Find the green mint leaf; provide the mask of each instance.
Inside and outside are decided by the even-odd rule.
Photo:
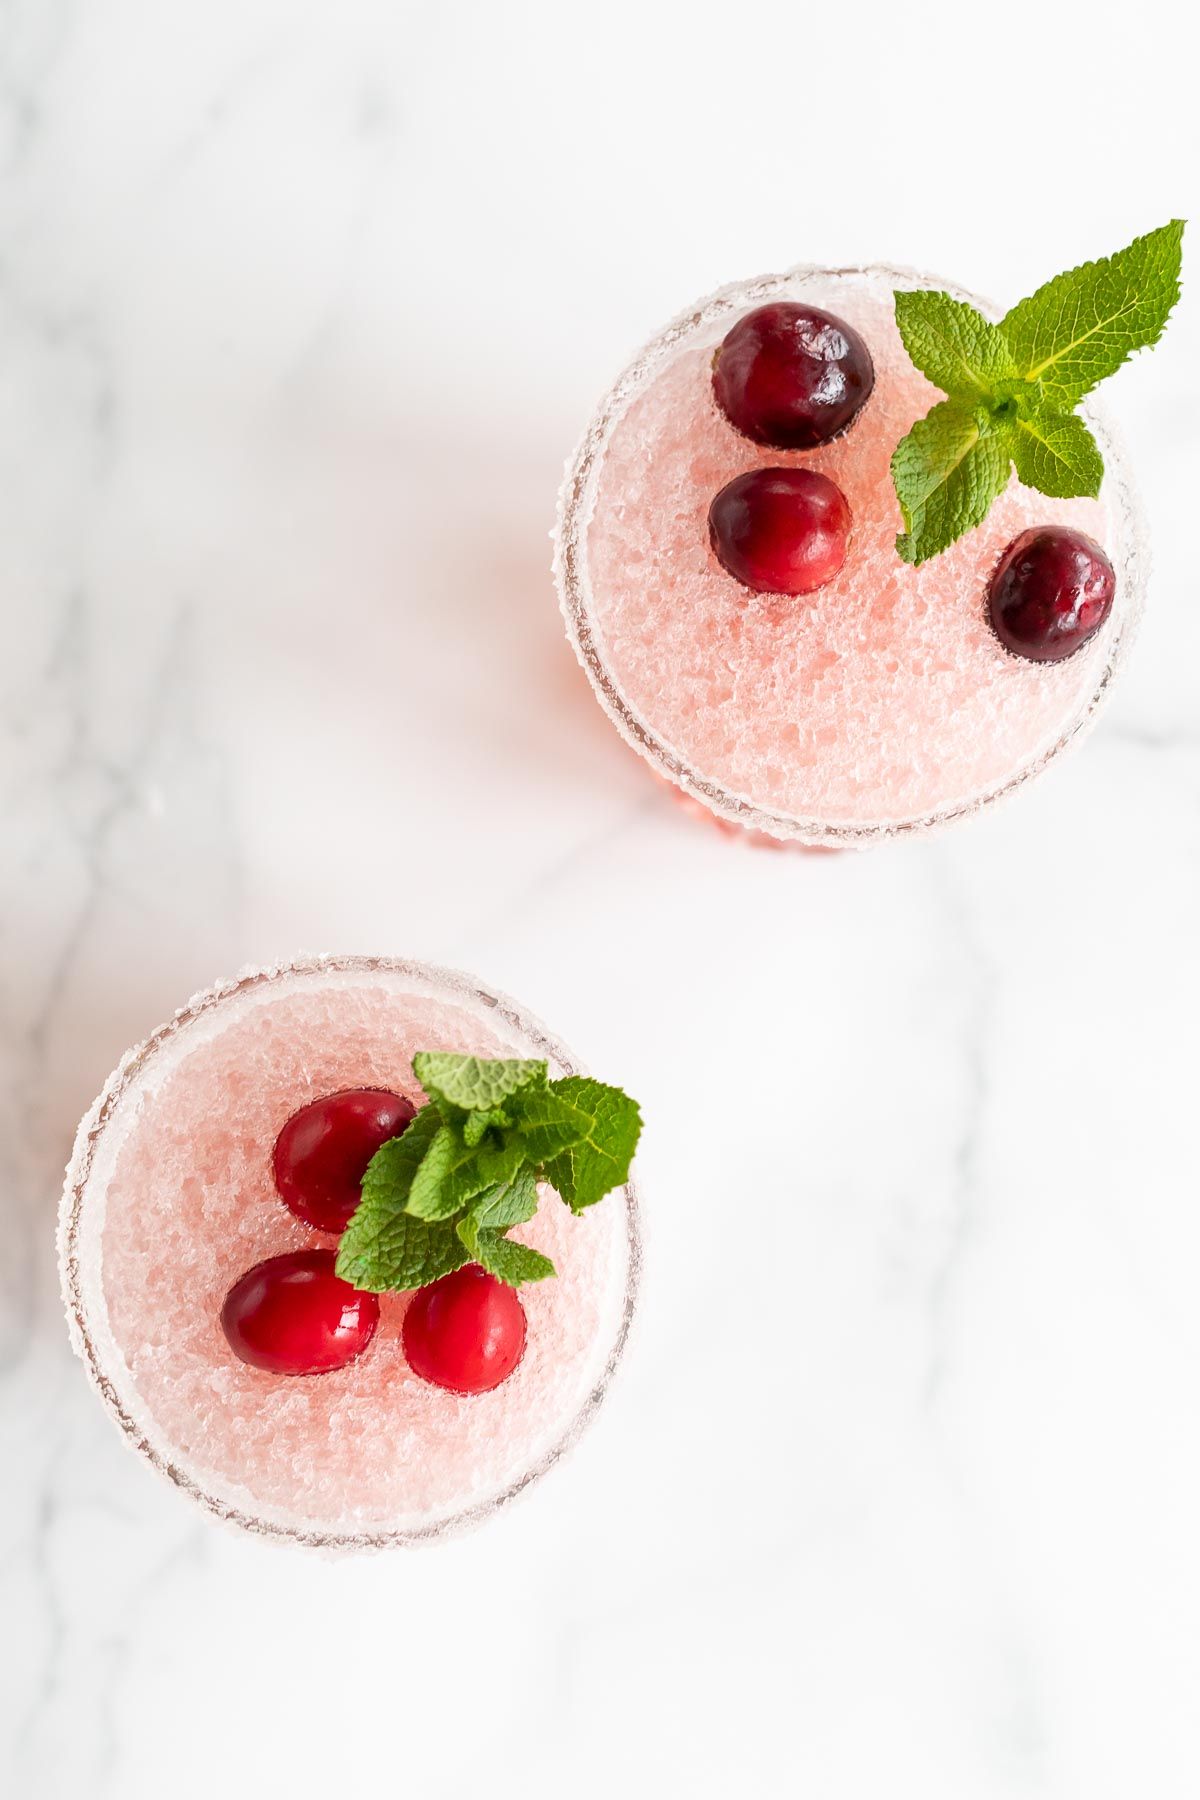
[[[560,1083],[543,1090],[523,1092],[518,1098],[514,1130],[530,1163],[539,1164],[587,1136],[593,1121],[590,1113],[577,1107],[559,1089]]]
[[[385,1184],[399,1196],[397,1203],[402,1206],[413,1177],[441,1128],[441,1121],[435,1108],[426,1106],[420,1109],[406,1129],[398,1136],[386,1142],[371,1160],[363,1179],[363,1197]]]
[[[353,1220],[341,1239],[335,1267],[338,1275],[358,1288],[375,1292],[404,1291],[421,1288],[462,1266],[469,1259],[450,1221],[426,1222],[399,1211],[373,1229],[368,1242],[361,1233],[352,1236]],[[363,1210],[361,1205],[354,1217],[358,1219]]]
[[[533,1218],[538,1210],[538,1193],[534,1169],[525,1165],[509,1180],[495,1184],[474,1197],[471,1202],[469,1215],[483,1228],[505,1229]]]
[[[480,1227],[478,1219],[471,1213],[467,1213],[454,1222],[454,1231],[462,1246],[473,1260],[477,1255]]]
[[[973,411],[949,399],[936,405],[925,418],[916,422],[894,451],[890,466],[907,533],[896,538],[896,549],[905,561],[919,565],[940,552],[969,529],[979,524],[1008,479],[1010,465],[1009,426],[981,409]]]
[[[625,1180],[641,1127],[637,1105],[619,1090],[578,1076],[550,1084],[546,1062],[487,1061],[424,1051],[414,1058],[414,1070],[432,1097],[404,1133],[382,1146],[366,1170],[360,1203],[341,1240],[336,1267],[354,1285],[377,1292],[423,1286],[473,1259],[513,1286],[555,1275],[553,1264],[539,1252],[509,1239],[505,1232],[537,1215],[539,1179],[553,1180],[569,1206],[579,1212]]]
[[[641,1129],[641,1116],[637,1104],[620,1089],[583,1077],[569,1077],[550,1083],[550,1091],[590,1118],[587,1135],[544,1163],[543,1173],[573,1212],[577,1214],[626,1181]]]
[[[1017,369],[1006,340],[999,329],[972,306],[940,291],[907,290],[895,292],[895,314],[902,341],[914,365],[948,396],[965,401],[972,406],[992,400],[998,383],[1016,376]]]
[[[494,1232],[480,1229],[477,1233],[473,1256],[487,1271],[511,1286],[518,1287],[528,1282],[544,1279],[556,1275],[554,1264],[546,1257],[535,1249]]]
[[[1027,486],[1053,497],[1098,497],[1104,472],[1101,454],[1087,424],[1075,413],[1037,413],[1030,417],[1016,417],[1011,422],[1011,451],[1019,479]]]
[[[457,1222],[456,1232],[461,1245],[472,1260],[507,1284],[517,1287],[526,1282],[555,1276],[554,1264],[538,1251],[508,1238],[496,1230],[484,1228],[472,1213]]]
[[[523,1146],[515,1133],[511,1133],[506,1140],[496,1144],[487,1143],[479,1147],[475,1154],[475,1166],[481,1179],[480,1185],[472,1190],[476,1194],[484,1187],[506,1182],[513,1178],[527,1158]]]
[[[427,1223],[404,1211],[413,1180],[441,1124],[434,1107],[424,1108],[401,1136],[386,1142],[371,1161],[363,1181],[362,1199],[341,1238],[336,1259],[336,1274],[358,1288],[376,1292],[420,1287],[461,1266],[468,1257],[451,1224],[445,1222]]]
[[[1023,380],[1038,387],[1038,410],[1069,411],[1100,381],[1114,372],[1132,352],[1156,343],[1178,298],[1183,220],[1174,220],[1107,258],[1089,263],[1054,278],[1011,309],[1000,325]]]
[[[508,1142],[468,1145],[455,1126],[442,1126],[433,1138],[412,1183],[406,1209],[415,1216],[431,1219],[452,1218],[486,1189],[511,1181],[527,1159],[525,1150],[515,1135]]]
[[[1086,425],[1072,413],[1079,401],[1136,350],[1156,343],[1178,298],[1183,221],[1174,220],[1111,256],[1061,274],[1015,306],[996,328],[973,308],[942,293],[898,292],[895,297],[897,323],[911,360],[950,397],[915,424],[893,453],[892,474],[906,529],[895,544],[904,560],[920,565],[981,521],[1007,481],[1011,461],[1024,483],[1054,497],[1098,496],[1103,475],[1102,457]]]
[[[406,1211],[415,1217],[432,1220],[454,1217],[468,1198],[488,1183],[478,1170],[478,1150],[464,1144],[460,1135],[452,1126],[443,1124],[437,1130],[412,1181],[406,1204]]]
[[[462,1123],[463,1140],[466,1145],[473,1148],[483,1143],[489,1131],[494,1128],[500,1130],[510,1127],[512,1123],[512,1116],[510,1111],[504,1107],[497,1107],[482,1111],[472,1111],[467,1113]]]
[[[545,1061],[488,1059],[448,1052],[422,1051],[413,1056],[413,1071],[426,1092],[450,1117],[456,1112],[487,1112],[501,1105],[507,1097],[530,1085],[545,1086],[548,1070]]]

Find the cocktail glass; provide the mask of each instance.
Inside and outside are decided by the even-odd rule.
[[[730,285],[676,317],[628,366],[600,405],[570,465],[560,498],[554,566],[568,635],[601,704],[625,740],[684,798],[722,824],[766,841],[824,848],[864,847],[882,839],[931,830],[970,816],[1041,772],[1088,729],[1126,656],[1142,611],[1147,557],[1137,503],[1113,429],[1091,401],[1083,410],[1103,452],[1106,474],[1100,500],[1053,500],[1012,481],[982,525],[918,570],[902,562],[893,545],[902,522],[887,470],[891,452],[910,425],[941,397],[907,360],[892,314],[895,288],[941,288],[996,317],[996,309],[948,282],[902,268],[802,268]],[[711,356],[732,324],[751,308],[779,298],[808,302],[847,318],[866,338],[876,366],[875,392],[849,430],[817,451],[789,452],[761,447],[740,436],[719,411],[711,392]],[[719,566],[708,545],[707,504],[732,476],[754,467],[793,464],[820,469],[845,487],[856,522],[842,573],[815,594],[795,598],[750,594]],[[985,606],[986,582],[1004,547],[1022,529],[1041,522],[1074,524],[1103,543],[1117,573],[1116,599],[1106,626],[1081,651],[1059,664],[1033,664],[1009,654],[989,630]]]
[[[132,1448],[209,1513],[259,1535],[336,1550],[420,1543],[486,1518],[553,1465],[596,1412],[626,1343],[640,1270],[639,1211],[632,1183],[578,1219],[547,1189],[535,1219],[516,1233],[551,1254],[559,1275],[521,1290],[529,1321],[526,1352],[514,1375],[491,1393],[460,1397],[420,1381],[404,1362],[399,1332],[407,1295],[383,1295],[377,1336],[358,1361],[326,1375],[281,1377],[250,1368],[233,1357],[219,1327],[220,1303],[232,1282],[263,1257],[336,1241],[293,1218],[275,1194],[270,1166],[274,1138],[291,1112],[324,1094],[358,1086],[383,1086],[421,1099],[410,1058],[421,1047],[548,1060],[553,1076],[580,1072],[573,1055],[519,1005],[461,973],[391,958],[319,957],[251,971],[200,994],[123,1059],[81,1124],[65,1183],[60,1222],[60,1270],[72,1341],[109,1413]]]

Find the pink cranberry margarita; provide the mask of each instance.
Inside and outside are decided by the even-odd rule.
[[[840,847],[933,826],[971,812],[1041,770],[1092,718],[1135,627],[1142,602],[1143,572],[1134,501],[1109,433],[1091,406],[1086,415],[1104,451],[1106,474],[1099,499],[1053,499],[1012,479],[982,524],[921,567],[903,562],[894,545],[902,520],[888,465],[899,440],[941,396],[905,353],[895,321],[893,289],[945,286],[899,270],[803,270],[725,288],[675,320],[631,364],[602,404],[574,459],[561,498],[556,569],[570,638],[603,706],[628,742],[658,771],[723,821],[799,843]],[[714,356],[740,318],[779,301],[823,309],[844,323],[867,377],[849,397],[839,388],[835,435],[809,448],[800,433],[755,442],[753,422],[737,412],[739,394],[766,408],[772,396],[714,378]],[[1103,548],[1115,574],[1115,597],[1100,629],[1063,661],[1035,661],[1012,654],[988,619],[988,582],[1012,540],[1039,525],[1067,529]],[[793,515],[806,522],[811,571],[779,559],[779,544]],[[747,502],[759,500],[758,541],[738,540]],[[789,592],[769,592],[773,565],[792,578]],[[849,531],[832,494],[849,503]]]
[[[558,1275],[520,1289],[528,1329],[519,1363],[492,1392],[455,1393],[420,1378],[404,1353],[405,1317],[415,1296],[384,1292],[346,1365],[305,1376],[272,1373],[233,1354],[227,1295],[242,1293],[254,1269],[268,1259],[331,1264],[337,1240],[281,1204],[272,1154],[289,1119],[321,1097],[363,1088],[423,1103],[410,1063],[415,1051],[432,1046],[481,1056],[544,1059],[558,1076],[578,1073],[568,1052],[515,1004],[454,973],[385,959],[320,959],[251,973],[199,996],[123,1060],[81,1125],[64,1192],[60,1242],[64,1291],[73,1341],[110,1412],[135,1448],[211,1512],[257,1532],[325,1546],[357,1547],[416,1541],[483,1515],[550,1466],[595,1408],[626,1338],[638,1271],[637,1207],[631,1185],[576,1218],[545,1188],[535,1217],[512,1234],[551,1256]]]

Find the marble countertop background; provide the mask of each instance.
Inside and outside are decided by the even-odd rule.
[[[18,1796],[465,1795],[821,1795],[823,1800],[1183,1800],[1200,1792],[1200,1229],[1196,1119],[1200,890],[1200,614],[1196,546],[1200,329],[1193,287],[1159,352],[1126,368],[1109,390],[1143,482],[1156,554],[1151,608],[1134,663],[1086,748],[995,814],[942,839],[840,858],[781,857],[726,841],[677,810],[608,729],[561,635],[546,542],[561,465],[606,381],[664,317],[724,280],[800,260],[913,262],[1005,298],[1197,205],[1194,75],[1168,0],[1079,10],[1057,0],[820,12],[791,5],[297,3],[293,0],[14,0],[0,11],[0,1472],[0,1791]],[[605,1413],[572,1458],[486,1530],[430,1552],[336,1563],[224,1535],[126,1453],[68,1352],[53,1271],[53,1210],[74,1124],[122,1049],[217,974],[304,948],[389,951],[455,963],[522,997],[594,1066],[644,1099],[649,1258],[641,1323]]]

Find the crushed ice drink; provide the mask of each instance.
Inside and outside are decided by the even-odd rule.
[[[420,1380],[404,1361],[400,1330],[411,1294],[383,1293],[376,1336],[359,1359],[330,1373],[302,1377],[265,1374],[232,1355],[219,1319],[230,1284],[260,1260],[336,1240],[307,1226],[282,1204],[272,1178],[272,1149],[281,1128],[300,1107],[333,1091],[375,1086],[422,1101],[410,1064],[414,1051],[433,1047],[487,1056],[545,1058],[555,1075],[578,1072],[567,1051],[513,1003],[454,973],[383,959],[319,959],[250,974],[203,994],[123,1060],[81,1126],[64,1193],[61,1227],[62,1278],[73,1340],[106,1404],[134,1446],[210,1511],[257,1532],[325,1546],[356,1547],[416,1541],[481,1517],[548,1467],[595,1409],[626,1337],[638,1267],[637,1207],[631,1185],[577,1218],[546,1188],[535,1218],[515,1233],[553,1258],[558,1276],[520,1290],[529,1325],[525,1354],[509,1379],[489,1393],[459,1396]]]
[[[948,285],[892,270],[800,271],[728,287],[678,318],[630,365],[602,404],[568,472],[560,505],[556,569],[569,636],[602,704],[627,741],[660,773],[721,820],[786,841],[838,847],[934,826],[972,812],[1041,769],[1092,720],[1142,607],[1143,563],[1134,502],[1119,455],[1094,406],[1084,409],[1105,453],[1106,476],[1099,500],[1049,498],[1012,480],[981,525],[919,568],[905,563],[894,549],[901,518],[888,467],[896,444],[941,395],[909,361],[895,324],[893,289]],[[863,335],[874,363],[875,388],[857,418],[835,439],[814,450],[790,451],[759,445],[736,431],[713,398],[712,356],[731,326],[753,308],[783,298],[835,312]],[[810,468],[838,482],[854,515],[848,553],[839,573],[812,593],[788,596],[749,592],[720,565],[710,547],[707,517],[712,497],[743,472],[768,467]],[[988,625],[987,580],[1010,539],[1042,523],[1074,527],[1102,544],[1116,570],[1116,600],[1104,627],[1077,653],[1057,664],[1034,664],[1009,654]]]

